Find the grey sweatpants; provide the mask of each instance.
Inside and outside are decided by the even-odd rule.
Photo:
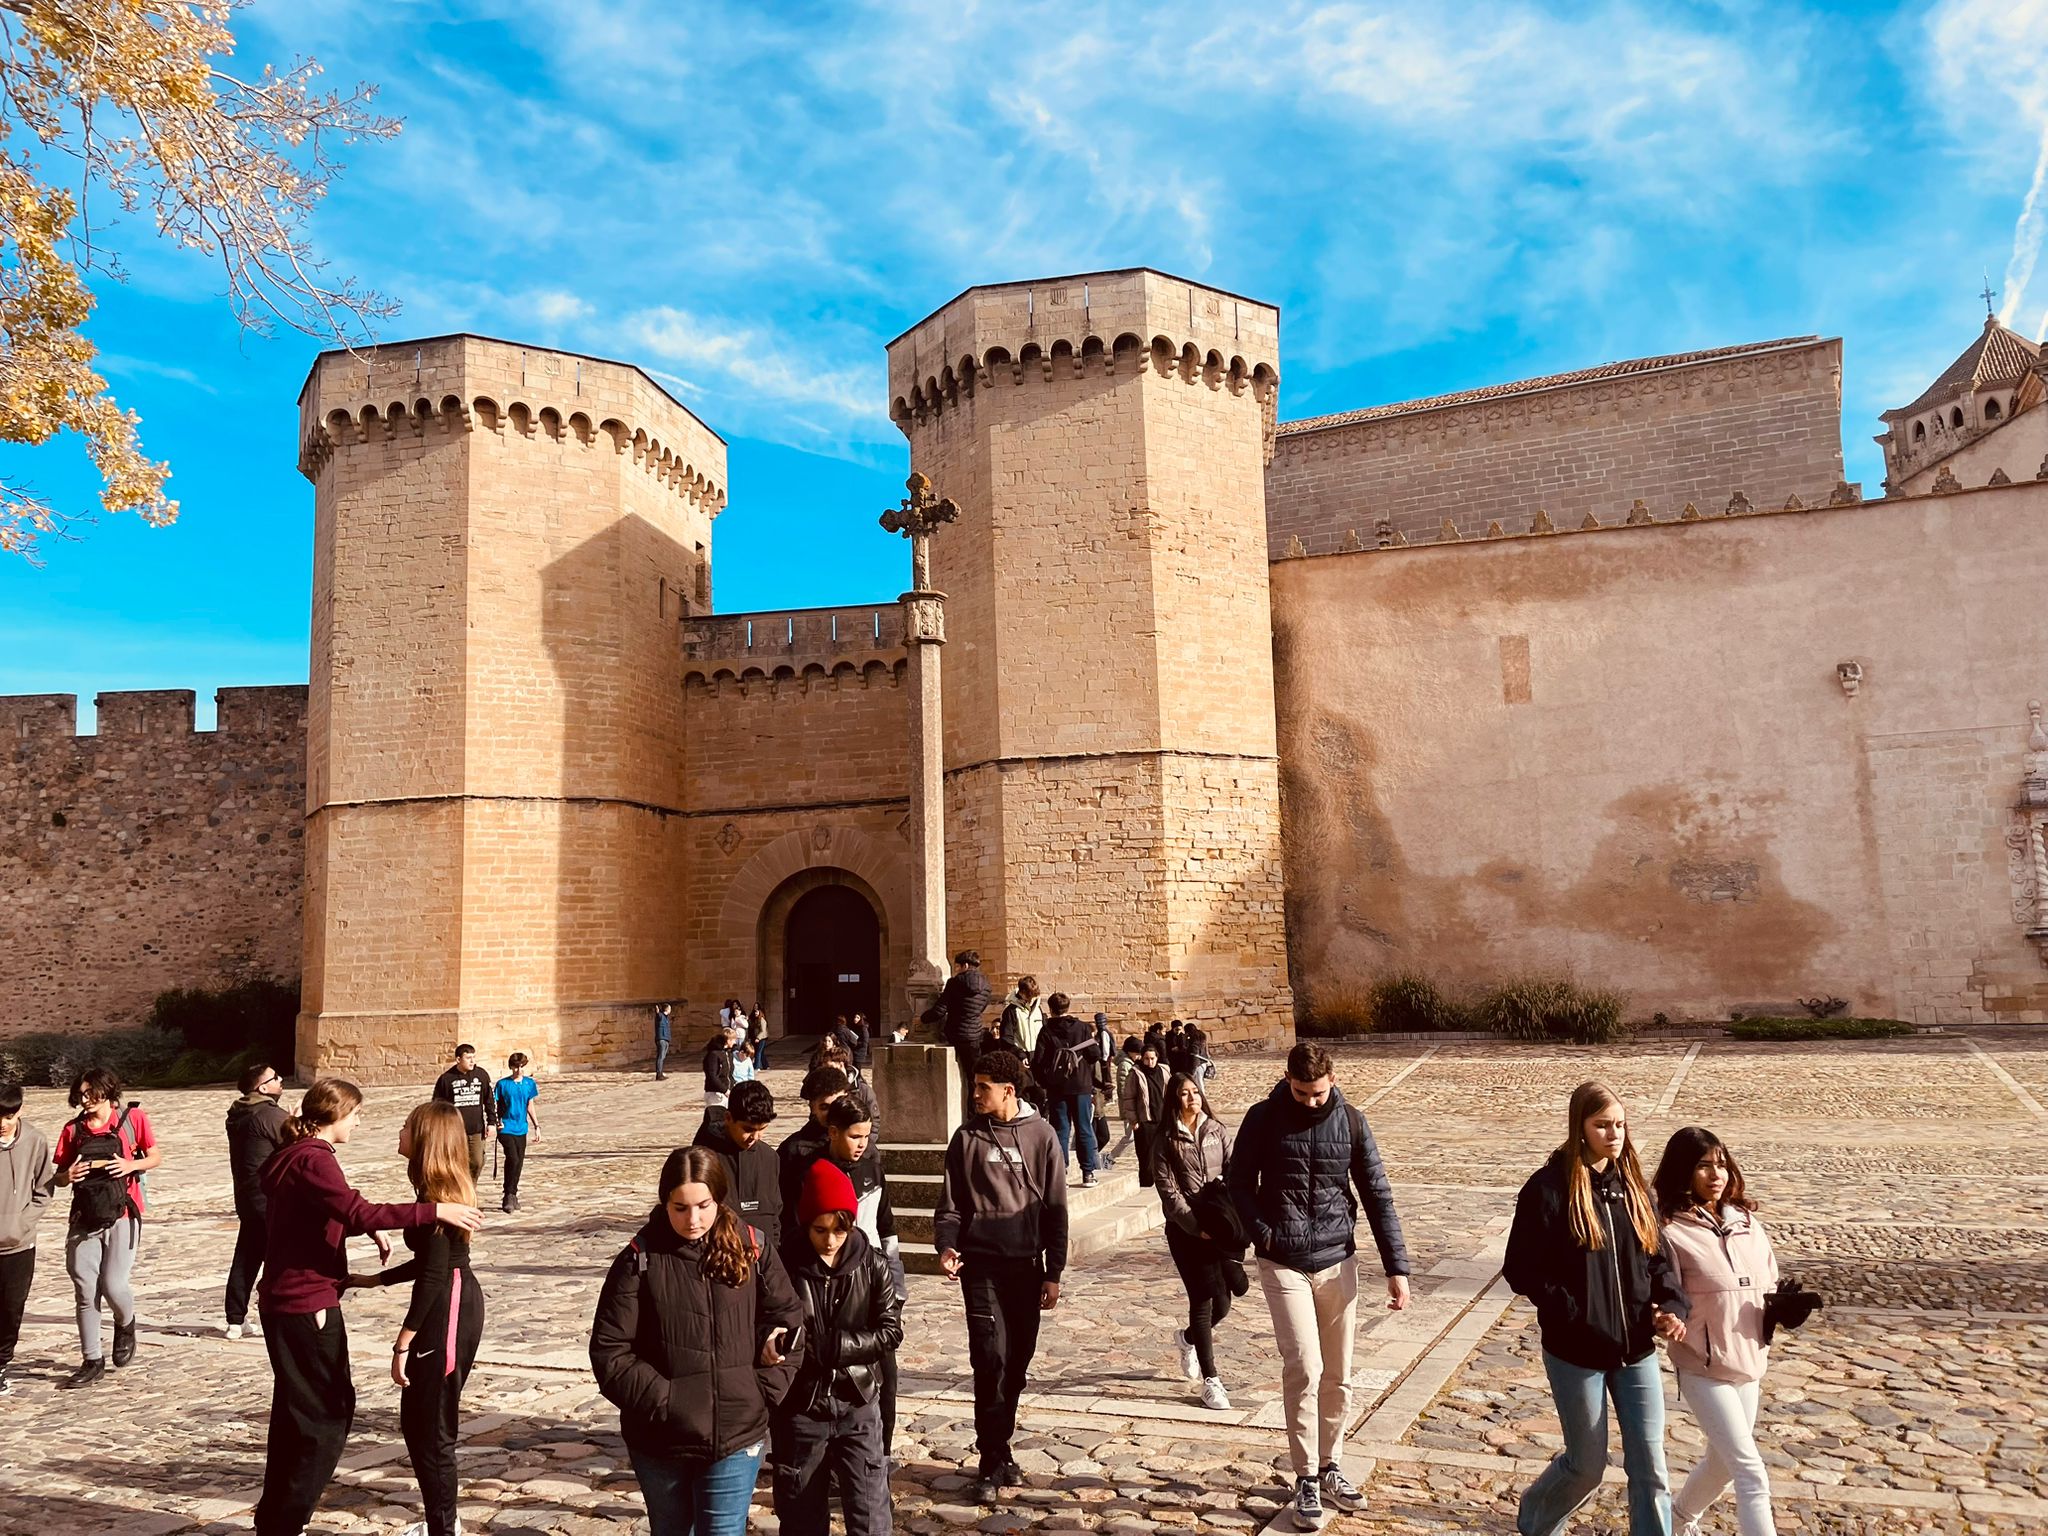
[[[130,1214],[100,1232],[67,1235],[66,1246],[67,1268],[73,1283],[83,1359],[102,1359],[100,1304],[103,1298],[112,1312],[117,1328],[133,1325],[136,1317],[130,1278],[139,1239],[140,1220]]]

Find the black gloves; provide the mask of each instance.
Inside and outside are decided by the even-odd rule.
[[[1780,1326],[1790,1329],[1797,1329],[1817,1310],[1824,1305],[1823,1297],[1806,1290],[1795,1279],[1783,1279],[1765,1299],[1762,1332],[1763,1343],[1767,1346],[1771,1343],[1776,1329]]]

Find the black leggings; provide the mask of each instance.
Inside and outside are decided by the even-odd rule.
[[[422,1495],[426,1524],[431,1536],[452,1536],[457,1523],[458,1489],[456,1453],[460,1430],[460,1397],[480,1345],[484,1319],[484,1297],[467,1267],[453,1271],[461,1283],[455,1328],[450,1329],[448,1306],[436,1307],[417,1332],[406,1359],[409,1384],[400,1391],[400,1428]]]
[[[1189,1298],[1186,1336],[1196,1350],[1199,1366],[1205,1378],[1218,1375],[1214,1357],[1214,1327],[1225,1320],[1234,1299],[1215,1248],[1207,1240],[1187,1233],[1170,1222],[1166,1229],[1169,1251]]]

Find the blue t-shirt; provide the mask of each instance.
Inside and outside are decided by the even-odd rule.
[[[498,1080],[496,1087],[500,1132],[523,1136],[528,1133],[527,1108],[538,1095],[538,1082],[530,1077],[523,1077],[516,1080],[509,1077]]]

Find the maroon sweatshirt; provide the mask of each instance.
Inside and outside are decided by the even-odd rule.
[[[346,1237],[432,1223],[436,1215],[432,1203],[373,1204],[347,1184],[332,1143],[310,1136],[283,1146],[265,1162],[259,1178],[268,1206],[266,1253],[259,1294],[262,1310],[305,1315],[338,1305],[347,1269],[344,1247]]]

